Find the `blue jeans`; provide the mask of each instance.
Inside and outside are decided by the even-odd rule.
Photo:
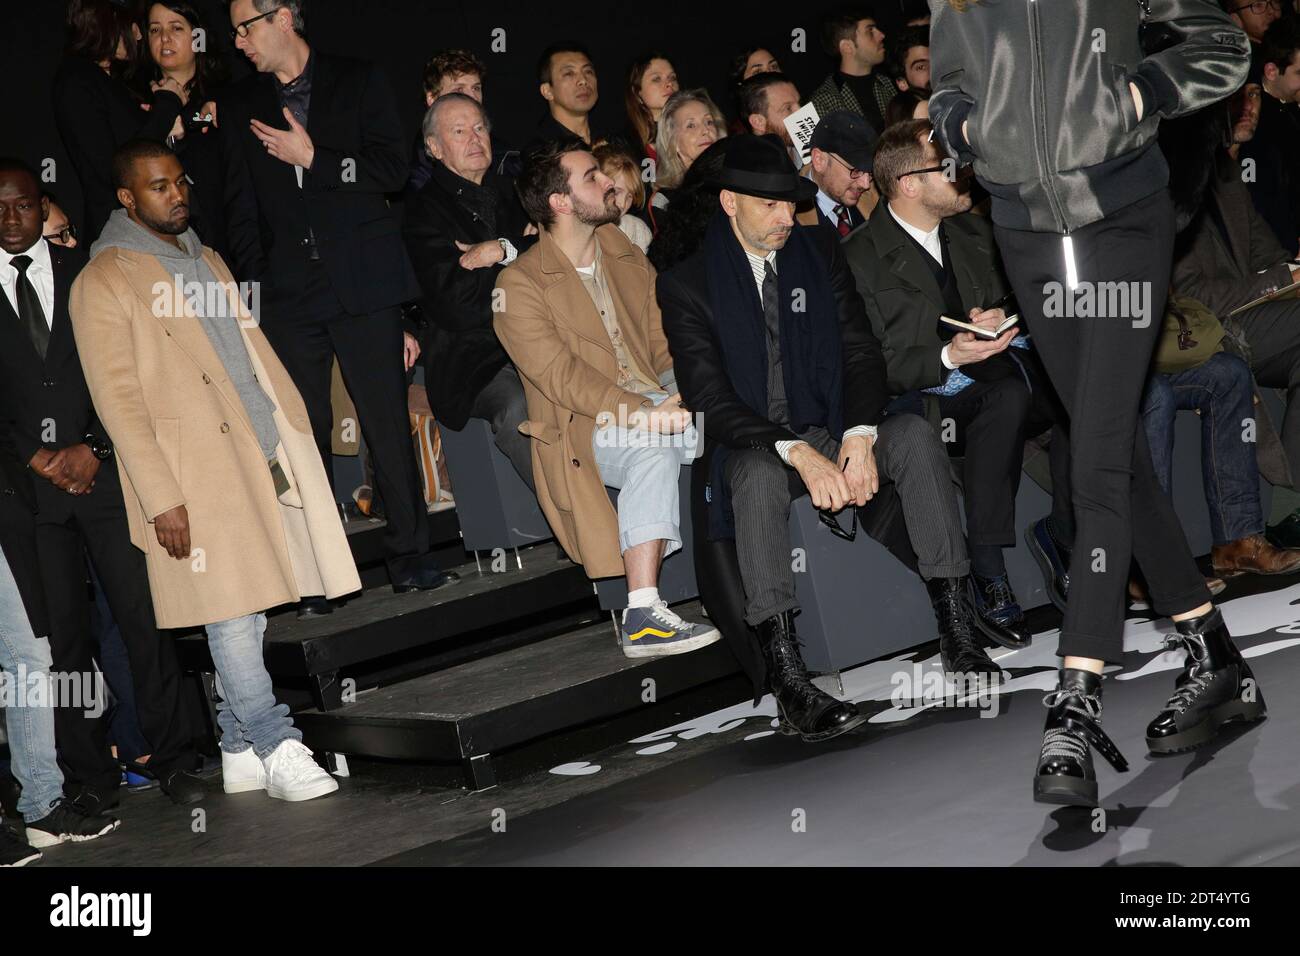
[[[1154,469],[1167,494],[1171,488],[1175,417],[1178,410],[1195,409],[1201,413],[1203,482],[1214,545],[1221,545],[1265,531],[1259,492],[1259,478],[1255,441],[1243,438],[1247,420],[1254,421],[1253,392],[1250,369],[1242,358],[1222,351],[1198,367],[1174,374],[1151,373],[1143,397],[1142,415]]]
[[[48,637],[35,637],[10,568],[0,552],[0,667],[9,691],[4,696],[4,708],[13,775],[23,787],[17,807],[26,822],[31,823],[47,815],[51,806],[63,796],[64,778],[57,764],[52,696],[49,676],[52,660]],[[46,706],[26,706],[28,693],[37,682],[43,682]]]
[[[251,746],[259,758],[265,758],[287,739],[301,740],[302,735],[289,718],[289,706],[276,702],[270,677],[263,660],[263,637],[266,626],[266,614],[258,613],[206,625],[209,649],[216,671],[219,700],[217,719],[221,731],[220,748],[227,753],[239,753]]]
[[[698,456],[700,449],[699,437],[693,424],[680,434],[662,435],[638,429],[629,430],[613,424],[603,429],[598,426],[593,431],[594,459],[603,484],[620,490],[617,505],[620,552],[625,552],[636,545],[655,540],[665,540],[664,558],[681,548],[679,478],[680,466]],[[656,406],[669,396],[665,391],[646,393]]]

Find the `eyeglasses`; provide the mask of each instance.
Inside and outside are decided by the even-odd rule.
[[[846,530],[841,527],[835,514],[829,511],[819,510],[818,515],[820,522],[828,528],[833,535],[849,542],[855,541],[857,529],[857,508],[850,506],[852,514],[850,528]]]
[[[1253,14],[1259,15],[1263,15],[1268,7],[1280,12],[1282,7],[1281,0],[1256,0],[1256,2],[1244,4],[1232,9],[1230,13],[1236,13],[1249,8]]]
[[[852,179],[857,179],[863,176],[870,175],[870,171],[854,167],[834,153],[827,153],[832,159],[847,169]]]
[[[284,8],[278,7],[272,10],[236,24],[230,32],[230,36],[233,41],[237,37],[248,37],[250,26],[258,21],[272,16]]]
[[[923,174],[933,172],[942,172],[949,168],[945,165],[934,166],[902,173],[897,175],[896,179],[900,180],[906,176]]]
[[[56,240],[65,244],[77,238],[77,231],[74,225],[68,224],[52,233],[42,237],[48,240]]]

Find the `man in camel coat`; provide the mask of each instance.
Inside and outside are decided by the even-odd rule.
[[[72,287],[70,313],[89,390],[115,448],[133,543],[144,552],[159,627],[205,626],[223,698],[218,710],[226,792],[263,789],[275,798],[304,801],[337,790],[337,783],[315,763],[288,715],[288,706],[277,703],[261,656],[267,609],[311,595],[335,597],[361,588],[301,397],[246,308],[225,263],[189,229],[189,188],[179,160],[162,144],[136,140],[121,146],[113,161],[119,208],[92,249],[92,259]]]

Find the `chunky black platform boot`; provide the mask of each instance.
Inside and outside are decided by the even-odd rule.
[[[1183,647],[1187,654],[1183,670],[1176,679],[1175,690],[1165,707],[1149,725],[1146,732],[1148,747],[1154,754],[1168,754],[1191,750],[1211,740],[1225,724],[1234,721],[1254,722],[1266,717],[1266,709],[1261,692],[1248,665],[1233,643],[1219,610],[1215,608],[1208,614],[1174,623],[1178,632],[1165,640],[1168,647]]]
[[[1093,747],[1105,757],[1119,773],[1129,769],[1126,760],[1101,727],[1101,676],[1088,671],[1071,668],[1062,668],[1057,689],[1044,697],[1044,704],[1049,708],[1034,786],[1034,800],[1045,803],[1097,807],[1097,784],[1091,753]]]

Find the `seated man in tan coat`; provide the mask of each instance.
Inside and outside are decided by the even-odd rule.
[[[679,467],[695,455],[698,445],[689,414],[672,387],[672,365],[655,296],[653,267],[616,225],[620,215],[613,184],[584,143],[574,140],[544,145],[530,154],[516,186],[526,212],[541,228],[539,241],[499,274],[496,285],[494,328],[523,381],[530,419],[519,428],[533,438],[533,472],[539,502],[563,548],[593,578],[626,575],[629,597],[621,628],[622,650],[629,658],[673,654],[704,647],[720,638],[716,628],[683,620],[660,599],[657,586],[662,558],[680,548]],[[605,486],[620,488],[616,513]]]
[[[91,251],[92,258],[71,289],[70,314],[91,396],[116,450],[132,542],[144,551],[157,622],[162,629],[204,625],[223,700],[218,708],[225,792],[262,789],[282,800],[308,800],[337,790],[337,782],[316,764],[283,704],[277,702],[261,655],[266,609],[312,595],[335,597],[361,588],[301,397],[243,303],[226,264],[189,229],[189,188],[181,164],[167,146],[138,139],[124,144],[115,155],[113,172],[120,203]]]

